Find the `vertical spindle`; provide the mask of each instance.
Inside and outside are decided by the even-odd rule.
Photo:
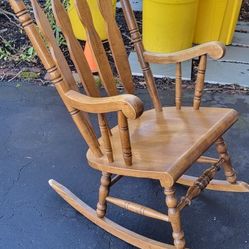
[[[181,109],[182,95],[182,75],[181,62],[177,62],[179,63],[176,63],[176,82],[175,95],[175,99],[176,109],[180,110]]]
[[[198,110],[200,106],[201,102],[202,95],[204,86],[205,72],[206,71],[207,55],[202,55],[199,62],[197,76],[196,83],[195,87],[194,100],[193,106],[195,110]]]
[[[132,164],[132,156],[130,140],[129,130],[128,123],[127,119],[121,111],[119,111],[118,114],[118,124],[120,136],[122,149],[123,155],[124,160],[126,165],[131,166]]]
[[[105,119],[105,116],[101,114],[99,114],[98,117],[100,129],[104,146],[105,153],[107,157],[108,161],[109,162],[113,162],[113,154],[111,142],[110,138],[109,129],[107,125],[107,123]]]

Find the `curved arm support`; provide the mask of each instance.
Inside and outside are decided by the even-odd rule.
[[[137,97],[133,95],[129,94],[125,94],[116,96],[106,97],[90,97],[80,93],[73,90],[69,90],[64,96],[64,101],[73,107],[77,109],[85,112],[94,113],[106,113],[111,112],[122,111],[125,116],[129,119],[135,119],[141,116],[143,112],[144,108],[143,102]]]
[[[168,64],[186,61],[202,55],[208,54],[212,59],[217,60],[222,58],[225,54],[225,46],[224,44],[220,42],[215,41],[213,42],[209,42],[201,44],[191,48],[172,53],[157,53],[145,51],[144,53],[144,57],[146,61],[150,63],[163,64]]]

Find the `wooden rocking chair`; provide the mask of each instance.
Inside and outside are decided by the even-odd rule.
[[[184,234],[181,225],[180,213],[183,208],[191,203],[192,199],[198,196],[203,189],[240,192],[249,192],[249,187],[247,183],[237,181],[222,135],[235,123],[238,117],[238,113],[232,109],[200,107],[204,82],[207,54],[214,59],[220,59],[224,54],[225,49],[223,45],[217,42],[212,42],[179,52],[167,54],[157,54],[144,51],[139,32],[130,4],[128,0],[121,0],[122,5],[131,36],[140,61],[151,98],[155,108],[144,112],[142,101],[133,94],[134,89],[128,60],[120,32],[114,18],[110,13],[112,12],[111,0],[99,0],[99,6],[106,23],[109,41],[119,76],[127,94],[119,94],[116,88],[113,75],[100,39],[94,28],[87,0],[75,0],[80,19],[86,30],[88,40],[97,63],[100,76],[108,97],[101,97],[83,53],[82,49],[75,37],[67,14],[59,0],[52,0],[53,9],[57,24],[61,29],[66,39],[70,54],[79,75],[86,94],[80,93],[66,61],[54,38],[53,32],[45,15],[35,0],[31,0],[36,21],[39,31],[28,13],[22,0],[8,0],[23,26],[35,49],[50,76],[51,81],[56,88],[80,132],[90,148],[86,155],[90,166],[102,172],[99,193],[99,199],[96,211],[87,205],[66,188],[54,180],[50,180],[49,184],[61,197],[82,214],[96,224],[117,237],[139,248],[154,248],[158,249],[173,248],[181,249],[185,248]],[[158,179],[165,191],[168,214],[164,214],[139,204],[109,196],[109,188],[123,176],[154,179]],[[174,246],[158,242],[130,231],[115,223],[105,217],[107,202],[129,210],[138,214],[169,222],[173,230]],[[148,63],[151,63],[176,63],[176,94],[175,98],[176,106],[162,109],[152,74]],[[182,106],[181,101],[181,62],[191,59],[200,55],[200,60],[192,107]],[[199,178],[183,175],[195,162],[212,165]],[[97,138],[87,114],[96,112],[101,133],[101,137]],[[191,186],[186,195],[178,201],[175,196],[175,183]],[[117,111],[118,123],[116,127],[110,129],[104,114]],[[215,143],[219,155],[219,159],[202,156],[204,152]],[[227,181],[212,180],[219,168],[223,168]]]

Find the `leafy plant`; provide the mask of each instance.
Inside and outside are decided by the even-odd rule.
[[[22,71],[20,75],[21,77],[21,78],[25,79],[30,80],[38,78],[40,74],[36,72],[28,71]]]
[[[0,36],[0,59],[7,60],[14,51],[13,45],[12,42],[7,40]]]
[[[36,54],[34,49],[33,47],[29,47],[25,49],[24,52],[23,51],[20,55],[20,59],[23,61],[26,61],[31,62],[34,58]]]
[[[54,31],[55,37],[59,46],[62,45],[66,45],[66,43],[64,37],[61,32],[61,31],[57,25],[56,26],[56,22],[54,18],[52,9],[51,0],[46,0],[44,7],[44,10],[46,14],[51,26]],[[67,0],[63,0],[62,3],[64,5],[65,9],[67,9],[69,5],[69,1]]]
[[[28,44],[27,42],[16,49],[15,44],[13,41],[6,39],[1,36],[0,37],[0,60],[5,60],[5,61],[9,60],[20,61],[34,62],[34,60],[36,53],[33,47]],[[44,6],[44,10],[54,32],[55,37],[59,46],[63,45],[67,45],[66,44],[64,37],[61,32],[61,31],[56,24],[53,14],[51,2],[51,0],[46,0]],[[68,8],[69,4],[69,0],[62,0],[62,3],[66,9]],[[20,33],[24,33],[22,29],[20,29]],[[29,8],[29,4],[27,7]]]

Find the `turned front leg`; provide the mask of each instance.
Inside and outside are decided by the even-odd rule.
[[[221,136],[216,142],[216,149],[220,156],[220,158],[222,158],[224,159],[224,163],[222,165],[227,181],[232,184],[236,183],[236,179],[237,179],[235,170],[234,169],[232,165],[230,157],[228,153],[226,144],[225,143],[223,138]]]
[[[176,248],[177,249],[184,249],[185,247],[185,243],[184,234],[182,230],[181,223],[180,212],[178,208],[177,207],[177,200],[175,196],[175,189],[173,188],[165,188],[166,202],[168,209],[168,214],[169,220],[171,224],[173,232],[172,235],[174,240],[174,244]]]
[[[101,183],[99,190],[99,201],[97,205],[97,209],[96,211],[97,215],[99,218],[103,218],[105,216],[106,212],[107,205],[106,204],[106,197],[108,196],[109,192],[110,185],[111,181],[111,174],[106,172],[102,172]]]

